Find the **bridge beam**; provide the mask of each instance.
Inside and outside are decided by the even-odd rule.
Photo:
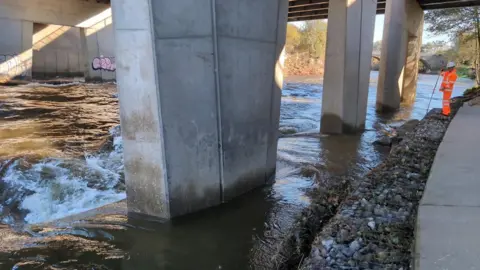
[[[329,20],[327,28],[327,42],[322,107],[321,132],[337,134],[348,133],[363,129],[365,122],[373,42],[374,26],[377,1],[367,0],[337,0],[330,2],[328,13]]]
[[[399,0],[397,1],[388,1],[386,8],[382,48],[380,60],[380,67],[377,94],[377,110],[382,111],[386,111],[397,110],[400,106],[401,102],[410,106],[415,101],[416,93],[416,87],[418,75],[418,63],[420,59],[420,52],[422,41],[424,14],[422,9],[416,0]]]
[[[115,0],[112,4],[115,23],[117,83],[119,93],[128,205],[129,211],[167,219],[216,205],[264,184],[274,178],[282,80],[281,54],[284,48],[288,6],[288,0],[205,0]]]

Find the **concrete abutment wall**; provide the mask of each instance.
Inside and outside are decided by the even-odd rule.
[[[32,76],[34,79],[39,78],[69,77],[83,77],[84,73],[82,50],[80,43],[80,29],[67,26],[34,23],[33,55],[32,68]]]
[[[118,0],[113,3],[115,26],[118,84],[124,145],[128,205],[130,211],[163,218],[169,218],[213,206],[266,183],[275,171],[276,149],[282,77],[280,55],[283,50],[287,17],[288,2],[283,0],[202,0],[175,1],[171,0]],[[133,21],[126,19],[133,16],[138,19]]]
[[[32,22],[16,19],[0,18],[0,82],[6,82],[13,79],[23,79],[27,80],[31,79],[32,73],[32,46],[33,24]]]
[[[106,18],[87,28],[82,28],[80,33],[81,37],[81,44],[83,44],[84,52],[85,78],[90,81],[115,80],[116,76],[115,47],[113,25],[113,20],[111,15]]]
[[[95,80],[115,80],[115,67],[114,42],[111,12],[110,5],[101,4],[94,0],[81,1],[77,0],[2,0],[0,4],[0,36],[0,71],[2,80],[22,79],[27,80],[31,78],[33,68],[33,75],[38,78],[84,76],[88,79]]]

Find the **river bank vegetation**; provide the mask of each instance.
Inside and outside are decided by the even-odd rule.
[[[285,75],[318,75],[323,74],[325,50],[326,49],[327,25],[324,21],[316,20],[318,21],[308,21],[300,27],[290,23],[287,26],[286,50],[285,71]]]

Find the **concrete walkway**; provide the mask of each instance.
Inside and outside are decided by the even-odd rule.
[[[416,249],[415,270],[445,269],[456,270],[480,269],[480,107],[471,107],[466,104],[459,111],[451,123],[437,152],[419,209],[416,232]]]

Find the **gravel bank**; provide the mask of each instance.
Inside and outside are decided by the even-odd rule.
[[[437,110],[433,110],[419,123],[414,130],[406,133],[402,141],[393,147],[389,157],[379,166],[370,172],[354,191],[344,200],[337,213],[315,238],[309,255],[302,265],[302,269],[410,269],[416,211],[424,189],[435,154],[449,123],[449,119],[440,117]]]
[[[411,269],[416,215],[419,202],[422,197],[425,186],[436,151],[451,120],[458,107],[464,102],[466,98],[458,98],[453,101],[453,115],[448,118],[441,116],[438,109],[431,110],[422,120],[415,125],[409,122],[410,128],[396,139],[392,147],[390,154],[384,162],[366,175],[364,179],[356,180],[356,184],[338,207],[336,212],[328,222],[318,230],[309,251],[301,261],[298,269]]]

